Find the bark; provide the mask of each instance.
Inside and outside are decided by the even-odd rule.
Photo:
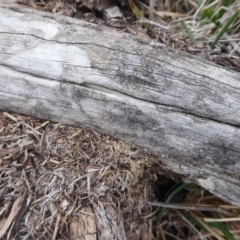
[[[238,177],[240,172],[240,103],[240,77],[238,73],[232,72],[196,57],[166,47],[149,40],[140,38],[126,33],[74,19],[20,8],[15,6],[0,5],[0,110],[12,111],[58,122],[79,126],[90,127],[144,147],[161,156],[160,160],[176,172],[184,174],[209,190],[228,201],[240,206],[240,190]]]

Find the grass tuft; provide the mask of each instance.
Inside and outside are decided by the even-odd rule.
[[[240,11],[237,11],[227,22],[222,28],[218,34],[217,35],[214,41],[211,46],[213,49],[217,43],[223,35],[225,32],[226,34],[228,30],[231,25],[235,22],[238,17],[240,13]]]
[[[185,22],[186,21],[181,21],[181,23],[183,27],[188,35],[188,36],[193,43],[196,43],[197,42],[193,34],[190,29]]]
[[[199,238],[204,239],[203,236],[208,236],[206,239],[233,240],[239,238],[240,230],[239,232],[240,226],[239,222],[240,216],[240,209],[236,207],[230,205],[207,191],[197,186],[193,185],[189,185],[183,182],[177,187],[172,190],[164,203],[156,202],[151,205],[162,207],[156,217],[156,224],[160,225],[162,226],[168,219],[176,219],[176,216],[181,217],[184,222],[188,225],[192,232],[189,232],[189,236],[193,237],[195,232]],[[188,190],[188,196],[183,204],[169,203],[173,201],[173,197],[179,194],[184,190]],[[163,233],[169,234],[165,231],[167,227],[163,228]],[[170,209],[166,215],[166,209]],[[179,232],[183,231],[179,227]],[[207,218],[212,215],[212,218]]]

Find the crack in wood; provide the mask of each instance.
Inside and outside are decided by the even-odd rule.
[[[87,126],[112,135],[146,148],[155,153],[168,156],[159,160],[176,172],[188,175],[203,186],[209,185],[208,189],[240,206],[240,193],[238,176],[240,172],[240,104],[240,78],[238,74],[223,69],[209,62],[203,62],[195,57],[153,44],[149,41],[142,40],[127,34],[122,34],[105,29],[99,30],[91,24],[84,24],[77,21],[44,13],[21,10],[21,17],[9,9],[0,6],[0,22],[2,34],[0,36],[0,109],[22,113],[45,119],[77,126]],[[232,196],[224,195],[225,189],[230,189]],[[52,27],[54,32],[49,33],[44,27],[49,23],[48,30]],[[21,24],[21,31],[19,27],[14,22]]]

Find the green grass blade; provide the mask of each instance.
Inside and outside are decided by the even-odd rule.
[[[193,43],[196,43],[197,42],[193,34],[186,24],[185,21],[181,21],[181,23],[183,27],[188,35],[188,36]]]
[[[220,20],[226,11],[226,9],[236,0],[222,0],[221,9],[215,15],[215,13],[217,10],[212,6],[203,10],[201,14],[201,20],[205,19],[203,18],[208,18],[211,22],[215,24],[217,28],[221,27],[221,24],[219,20]],[[212,4],[213,1],[211,1],[210,0],[209,5]]]
[[[207,8],[209,9],[205,9],[202,14],[201,19],[207,18],[218,27],[220,26],[220,24],[218,20],[219,20],[218,14],[215,14],[214,16],[214,9],[212,8]]]
[[[234,240],[234,238],[232,234],[230,232],[226,224],[222,222],[215,222],[216,228],[220,229],[223,233],[226,239],[229,240]],[[210,213],[212,214],[214,218],[219,219],[219,215],[215,212]]]
[[[190,192],[198,192],[203,191],[203,189],[195,187],[191,187],[187,186],[184,188]]]
[[[135,4],[133,1],[134,0],[128,0],[129,5],[132,11],[138,20],[140,20],[145,19],[142,12],[141,11]],[[143,26],[146,28],[148,28],[148,24],[144,23],[143,22]]]
[[[207,8],[209,9],[204,9],[206,10],[202,11],[201,17],[201,20],[205,18],[211,19],[214,13],[213,9],[211,8]]]
[[[178,186],[180,187],[178,187],[174,190],[173,190],[166,200],[165,203],[169,203],[174,196],[188,185],[184,182],[181,182],[183,183]],[[156,218],[156,225],[160,225],[159,224],[166,210],[166,208],[162,208],[160,212],[158,214]]]
[[[211,46],[213,49],[214,47],[217,43],[219,40],[228,29],[232,24],[236,20],[240,13],[240,11],[236,11],[235,13],[229,20],[222,28],[216,37],[214,41]]]
[[[222,6],[224,6],[226,8],[231,5],[234,1],[235,0],[223,0],[222,2]],[[220,19],[226,11],[223,7],[219,12],[218,16],[219,18]]]
[[[197,226],[201,229],[208,232],[208,231],[202,224],[197,221],[197,219],[196,219],[192,216],[187,213],[185,213],[182,211],[178,211],[180,215],[181,215],[186,218],[189,222]]]

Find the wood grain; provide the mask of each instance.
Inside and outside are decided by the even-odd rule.
[[[166,47],[155,42],[125,33],[70,18],[43,13],[17,7],[13,4],[9,6],[0,4],[0,109],[29,115],[58,122],[79,126],[86,126],[112,135],[146,148],[160,156],[160,160],[176,172],[185,174],[216,194],[231,202],[240,206],[240,190],[238,177],[240,173],[240,75],[193,56]]]

